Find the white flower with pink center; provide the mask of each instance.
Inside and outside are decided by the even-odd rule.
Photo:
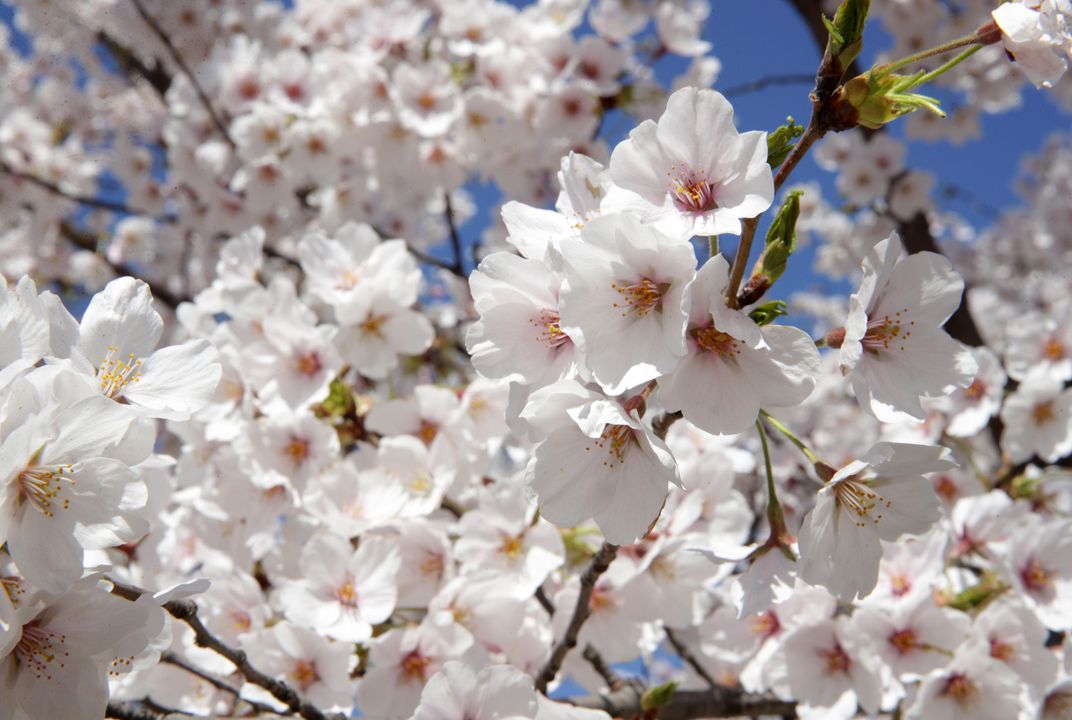
[[[687,238],[694,235],[741,234],[741,219],[754,217],[769,207],[774,195],[772,173],[767,161],[766,133],[755,131],[739,134],[733,124],[733,108],[723,95],[713,90],[688,87],[672,93],[657,124],[649,119],[633,130],[628,139],[617,146],[611,156],[609,172],[616,186],[605,200],[604,211],[631,210],[669,234]]]
[[[882,555],[880,540],[893,542],[906,534],[920,535],[929,530],[940,517],[940,504],[931,484],[923,475],[956,466],[948,459],[949,451],[942,447],[883,442],[877,444],[866,454],[837,471],[820,490],[814,507],[805,518],[798,537],[801,558],[800,575],[806,582],[823,586],[845,600],[868,595],[877,583],[879,565]]]
[[[607,215],[589,221],[582,230],[580,239],[563,239],[560,243],[564,280],[559,300],[560,327],[584,355],[587,367],[607,393],[616,394],[673,370],[686,352],[684,333],[688,315],[688,288],[695,275],[695,255],[690,243],[683,239],[673,239],[627,215]]]
[[[895,233],[876,245],[865,257],[860,291],[851,296],[849,315],[844,329],[834,331],[827,337],[830,346],[841,347],[841,371],[849,377],[860,406],[883,422],[902,421],[911,418],[922,420],[927,416],[920,403],[920,396],[942,397],[957,387],[968,387],[976,374],[977,364],[967,349],[948,335],[941,327],[959,305],[964,283],[944,256],[926,251],[907,256],[899,237]]]
[[[814,344],[807,334],[796,328],[772,325],[760,328],[746,313],[725,306],[724,294],[729,275],[728,262],[721,256],[716,256],[701,268],[692,287],[692,301],[687,333],[688,353],[674,372],[659,381],[659,396],[668,411],[682,411],[685,417],[698,427],[710,433],[727,434],[743,432],[755,421],[761,408],[795,407],[810,395],[820,371],[820,359]]]
[[[645,534],[657,518],[667,495],[669,482],[680,486],[676,464],[668,447],[640,422],[634,404],[628,401],[625,406],[590,391],[586,397],[575,397],[573,404],[548,422],[553,428],[537,448],[526,470],[526,480],[538,496],[542,516],[561,527],[572,527],[592,517],[609,543],[629,544]],[[529,405],[542,403],[542,396],[533,396]]]

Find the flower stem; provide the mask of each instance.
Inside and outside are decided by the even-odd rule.
[[[780,503],[778,499],[773,474],[772,464],[766,431],[761,420],[757,417],[756,425],[760,438],[764,459],[767,483],[768,501],[767,513],[772,532],[776,529],[781,530],[785,528],[784,517]]]
[[[772,416],[764,410],[760,410],[760,415],[799,449],[812,464],[818,464],[822,462],[818,456],[786,426]]]
[[[950,60],[934,70],[924,74],[915,79],[910,87],[906,88],[902,91],[911,89],[919,86],[934,79],[955,67],[966,60],[984,47],[978,44],[968,48]]]
[[[760,215],[744,221],[740,240],[737,247],[726,292],[726,305],[735,309],[739,306],[737,296],[749,258],[753,241],[759,223]],[[817,124],[814,115],[802,136],[778,170],[774,178],[774,190],[776,194],[788,177],[815,142],[827,133]]]
[[[971,45],[982,47],[979,43],[979,37],[977,33],[973,33],[954,40],[877,67],[873,70],[874,74],[884,75],[895,71],[908,65],[963,47]]]

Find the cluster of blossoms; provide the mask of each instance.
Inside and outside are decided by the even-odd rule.
[[[833,133],[813,152],[849,205],[832,207],[812,184],[777,192],[814,137],[786,146],[782,132],[737,131],[730,101],[709,87],[718,68],[699,35],[708,5],[684,0],[544,0],[522,9],[492,0],[257,3],[99,0],[20,7],[15,28],[33,37],[33,52],[1,55],[0,145],[0,720],[162,716],[174,708],[201,718],[285,715],[413,720],[594,720],[645,715],[668,703],[682,717],[718,714],[713,698],[763,714],[809,718],[1059,718],[1072,701],[1072,475],[1072,314],[1062,259],[1071,259],[1072,150],[1059,138],[1028,169],[1021,188],[1029,204],[978,235],[955,215],[935,216],[931,176],[906,168],[906,147],[884,133]],[[1039,84],[1057,81],[1072,13],[1064,0],[1004,4],[992,15],[1009,56],[985,47],[963,83],[974,108],[1018,87],[1020,69]],[[796,244],[815,243],[819,271],[852,282],[850,297],[796,296],[790,308],[817,316],[821,333],[788,324],[774,290]],[[992,6],[915,17],[912,2],[875,2],[902,55],[982,24]],[[476,174],[503,189],[503,240],[468,274],[456,225],[473,211],[463,185]],[[694,59],[668,96],[639,58],[646,50]],[[762,214],[780,206],[755,267],[718,250],[736,235],[747,248]],[[612,149],[597,138],[601,116],[616,107],[646,118]],[[640,657],[646,693],[620,677]],[[453,263],[424,252],[450,237]],[[109,182],[123,187],[126,205],[109,200]],[[56,64],[66,52],[79,72]]]

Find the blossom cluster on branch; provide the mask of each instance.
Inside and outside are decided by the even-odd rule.
[[[1026,83],[1067,97],[1072,18],[1069,0],[933,3],[793,0],[822,46],[807,126],[739,130],[702,30],[711,8],[702,0],[543,0],[520,7],[496,0],[92,1],[20,4],[0,46],[0,646],[0,720],[273,717],[442,720],[745,717],[1065,718],[1072,695],[1072,333],[1067,267],[1072,260],[1072,146],[1058,137],[1024,167],[1023,208],[999,212],[982,232],[939,204],[943,189],[883,127],[898,120],[912,137],[968,137],[978,114],[1008,110]],[[501,219],[477,242],[466,235],[475,178],[502,191]],[[817,271],[853,287],[833,297],[783,290],[810,242]],[[838,201],[789,178],[808,155],[837,176]],[[869,70],[858,67],[869,11],[895,41]],[[950,117],[922,90],[937,81],[964,101]],[[636,126],[609,147],[603,119],[622,110]],[[681,56],[684,74],[663,83],[652,68],[665,55]]]

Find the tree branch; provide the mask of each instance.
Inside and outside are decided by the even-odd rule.
[[[163,712],[152,708],[140,702],[118,701],[110,701],[107,706],[105,717],[116,720],[233,720],[233,718],[220,718],[213,716],[194,715],[182,712]],[[286,714],[269,711],[248,715],[239,716],[244,720],[278,720],[287,716]]]
[[[464,269],[461,240],[455,222],[454,214],[449,192],[444,192],[445,215],[449,230],[449,235],[453,251],[454,261],[450,268],[454,273],[460,277],[466,277]]]
[[[117,275],[135,277],[149,285],[153,297],[174,309],[180,304],[190,299],[186,297],[180,296],[144,277],[134,268],[126,263],[115,262],[98,253],[96,238],[89,234],[76,228],[66,221],[62,221],[59,226],[60,232],[71,244],[80,249],[88,251],[98,255]]]
[[[535,687],[540,693],[546,693],[548,684],[555,678],[568,652],[576,646],[580,630],[590,614],[590,602],[593,590],[598,579],[606,571],[617,554],[618,546],[605,542],[581,577],[579,593],[574,611],[564,636],[553,649],[551,655],[536,680]]]
[[[96,197],[68,193],[54,183],[32,174],[17,170],[0,160],[0,171],[17,180],[25,181],[54,195],[73,202],[118,213],[147,216],[158,222],[165,223],[174,223],[176,218],[169,216],[159,217],[150,212],[131,207],[119,202],[111,201]]]
[[[169,36],[159,24],[146,10],[141,0],[131,0],[137,12],[165,47],[172,59],[183,73],[188,77],[198,97],[216,128],[233,151],[237,145],[230,136],[226,124],[218,113],[194,74],[174,45]]]
[[[773,86],[788,85],[804,85],[814,83],[814,74],[799,74],[777,74],[765,76],[752,81],[739,84],[723,90],[722,94],[728,98],[756,92]]]
[[[267,675],[251,665],[244,651],[235,649],[227,645],[210,633],[199,618],[197,604],[191,600],[173,600],[164,604],[163,608],[174,618],[187,624],[194,633],[196,645],[210,649],[223,657],[233,664],[241,675],[249,682],[265,689],[286,706],[291,712],[307,720],[330,720],[340,715],[327,715],[306,701],[291,687],[287,683]],[[132,601],[147,593],[147,591],[109,579],[113,586],[113,593]]]
[[[678,690],[674,692],[668,704],[659,709],[658,716],[659,720],[691,720],[695,718],[720,718],[757,717],[769,715],[796,718],[796,702],[782,700],[770,694],[750,694],[737,689],[720,686],[717,690]],[[640,695],[634,687],[627,684],[620,689],[600,696],[570,701],[577,707],[604,710],[613,716],[622,718],[645,717],[641,704]]]
[[[687,646],[677,638],[669,627],[663,628],[668,641],[682,660],[686,663],[713,689],[717,689],[719,685],[711,676]]]
[[[155,61],[152,69],[143,63],[131,50],[117,41],[105,32],[101,31],[97,33],[97,40],[114,58],[120,69],[129,77],[134,76],[141,77],[155,90],[160,97],[164,98],[171,84],[171,78],[159,61]]]

